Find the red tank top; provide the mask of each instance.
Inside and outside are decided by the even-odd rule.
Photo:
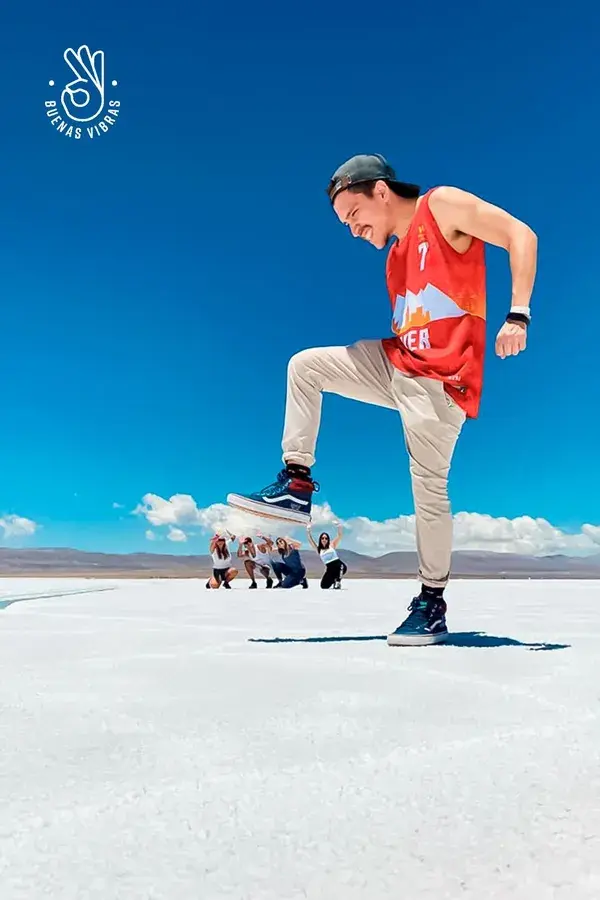
[[[465,411],[467,417],[474,418],[478,415],[482,387],[485,340],[486,275],[484,242],[474,238],[466,253],[458,253],[445,239],[429,208],[430,189],[422,198],[406,235],[391,247],[386,263],[386,282],[392,306],[392,328],[396,337],[383,339],[383,346],[391,365],[410,376],[423,376],[441,380],[447,392]]]

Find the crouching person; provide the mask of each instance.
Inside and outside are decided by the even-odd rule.
[[[237,553],[238,557],[244,560],[244,567],[250,579],[249,589],[257,589],[256,574],[257,569],[265,579],[267,588],[270,589],[273,585],[273,581],[270,575],[271,560],[268,554],[268,548],[263,544],[256,544],[251,537],[244,537],[240,542]]]
[[[288,538],[279,537],[276,541],[277,554],[272,563],[273,569],[279,581],[274,588],[291,588],[301,584],[303,588],[308,588],[306,577],[306,570],[299,553],[301,543]]]
[[[206,589],[218,589],[222,584],[225,589],[230,589],[230,582],[238,575],[238,570],[232,566],[232,557],[230,549],[236,537],[228,532],[225,535],[215,534],[210,542],[209,551],[212,557],[213,567],[213,573],[206,584]]]

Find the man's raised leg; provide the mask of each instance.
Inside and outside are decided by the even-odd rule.
[[[304,524],[309,524],[313,491],[318,487],[311,477],[310,469],[314,462],[314,454],[320,423],[323,392],[334,393],[348,398],[394,409],[398,407],[392,389],[393,371],[379,340],[367,340],[345,347],[332,347],[304,350],[292,357],[288,366],[286,413],[282,445],[285,468],[279,473],[277,481],[260,491],[248,495],[228,494],[228,504],[259,515]]]
[[[397,408],[392,389],[393,371],[379,340],[367,340],[348,346],[309,349],[300,352],[291,358],[288,369],[285,422],[282,444],[284,462],[298,464],[310,468],[315,462],[314,453],[320,425],[323,392],[332,393],[348,398],[393,409]]]

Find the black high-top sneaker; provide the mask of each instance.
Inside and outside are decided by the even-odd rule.
[[[278,476],[276,481],[259,491],[245,495],[231,493],[226,497],[229,505],[263,517],[279,519],[305,525],[310,523],[311,515],[312,493],[319,490],[319,485],[312,480],[309,467],[288,463]]]
[[[447,606],[441,590],[423,587],[419,596],[415,597],[408,608],[410,614],[405,620],[392,634],[388,635],[387,642],[389,646],[416,646],[433,644],[445,641],[448,636],[448,631],[445,617]]]

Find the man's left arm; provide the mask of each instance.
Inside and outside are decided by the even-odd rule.
[[[452,234],[461,233],[478,238],[487,243],[503,248],[508,252],[512,279],[512,290],[511,309],[516,311],[529,309],[537,268],[537,236],[530,227],[504,210],[472,194],[453,187],[440,187],[431,195],[430,208],[443,233],[451,240]],[[496,341],[496,353],[503,358],[516,354],[525,349],[527,325],[515,322],[505,322],[498,334]]]

